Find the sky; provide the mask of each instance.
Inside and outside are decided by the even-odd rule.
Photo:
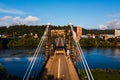
[[[80,26],[87,29],[116,29],[120,28],[120,0],[0,0],[0,26],[4,26],[5,25],[7,26],[15,24],[23,24],[32,25],[41,25],[45,24],[50,23],[53,25],[67,25],[70,23],[71,23],[76,26]]]

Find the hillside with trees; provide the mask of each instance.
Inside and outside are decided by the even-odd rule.
[[[43,34],[44,31],[46,27],[46,25],[32,26],[34,25],[29,26],[25,25],[12,25],[14,26],[6,27],[4,26],[0,27],[0,34],[3,35],[7,35],[7,37],[11,37],[15,38],[8,43],[8,47],[33,47],[37,46],[37,43],[38,45],[40,39]],[[119,43],[120,43],[120,39],[111,39],[105,40],[97,38],[99,39],[86,39],[82,38],[80,42],[81,46],[86,47],[116,47],[118,42]],[[88,34],[114,34],[114,30],[92,30],[84,29],[83,27],[82,31],[83,35]],[[36,39],[31,36],[30,33],[37,34],[38,34],[38,38]],[[67,26],[54,26],[54,28],[62,28]],[[19,36],[24,36],[22,35],[27,34],[27,36],[19,38]]]
[[[21,25],[15,25],[8,27],[8,28],[4,26],[0,27],[0,34],[3,35],[7,35],[13,37],[21,36],[22,35],[26,34],[35,33],[39,35],[40,37],[42,35],[45,29],[46,25],[37,26],[33,26]]]
[[[82,28],[82,33],[83,35],[88,34],[114,34],[114,29],[101,30],[95,29],[88,29],[90,30]]]

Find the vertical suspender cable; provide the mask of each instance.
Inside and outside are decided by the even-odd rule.
[[[23,78],[23,80],[25,80],[25,78],[26,78],[30,68],[31,68],[31,66],[33,63],[34,57],[35,57],[38,50],[41,43],[41,41],[40,41],[38,45],[37,49],[36,49],[31,61],[30,62],[30,63],[25,74]],[[44,39],[40,39],[42,40]]]
[[[28,80],[32,70],[34,66],[36,60],[39,52],[37,52],[37,53],[33,60],[33,64],[31,65],[30,69],[26,78],[26,80]],[[39,50],[40,50],[42,45],[41,43]],[[43,41],[42,42],[43,44]]]
[[[77,42],[75,33],[72,26],[70,26],[72,31],[73,37],[74,40],[79,52],[80,54],[80,52]],[[87,66],[86,68],[82,55],[81,56],[82,62],[84,66],[88,79],[89,80],[90,80],[89,74],[87,70]]]
[[[92,80],[94,80],[93,76],[92,76],[92,74],[82,51],[81,47],[80,47],[80,44],[78,43],[78,40],[77,41],[76,35],[73,29],[72,25],[69,26],[71,27],[72,33],[73,34],[73,37],[77,47],[78,47],[79,53],[81,56],[82,61],[85,68],[86,74],[87,74],[89,80],[90,80],[90,76],[92,78]],[[88,71],[87,71],[88,68]],[[88,73],[88,72],[90,72]],[[81,54],[80,53],[81,53]],[[90,74],[90,75],[89,74]]]
[[[82,50],[80,46],[80,44],[78,44],[79,47],[82,54],[83,58],[85,62],[89,72],[92,79],[93,80],[94,80],[93,76],[88,65],[84,55]]]
[[[47,33],[49,28],[49,24],[48,24],[41,39],[37,47],[35,52],[29,65],[25,74],[23,78],[23,80],[28,80],[29,77],[32,69],[35,63],[36,59],[36,57],[37,57],[42,45],[44,40],[45,40],[45,37]]]

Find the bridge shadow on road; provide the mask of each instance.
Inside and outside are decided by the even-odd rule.
[[[58,79],[55,78],[54,75],[50,75],[49,76],[48,71],[45,67],[43,71],[42,70],[43,74],[40,74],[38,78],[40,78],[36,80],[64,80],[62,78]]]

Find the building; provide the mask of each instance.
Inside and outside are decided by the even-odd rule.
[[[34,36],[33,36],[35,39],[38,38],[38,34],[34,34]]]
[[[88,38],[88,36],[86,35],[82,35],[81,38]]]
[[[78,26],[76,29],[76,33],[78,41],[80,41],[80,40],[82,36],[82,28]]]
[[[110,38],[115,38],[115,35],[109,34],[103,34],[102,36],[101,34],[101,38],[105,40],[109,39]]]
[[[120,30],[115,30],[115,33],[114,33],[116,37],[119,37],[120,35]]]

